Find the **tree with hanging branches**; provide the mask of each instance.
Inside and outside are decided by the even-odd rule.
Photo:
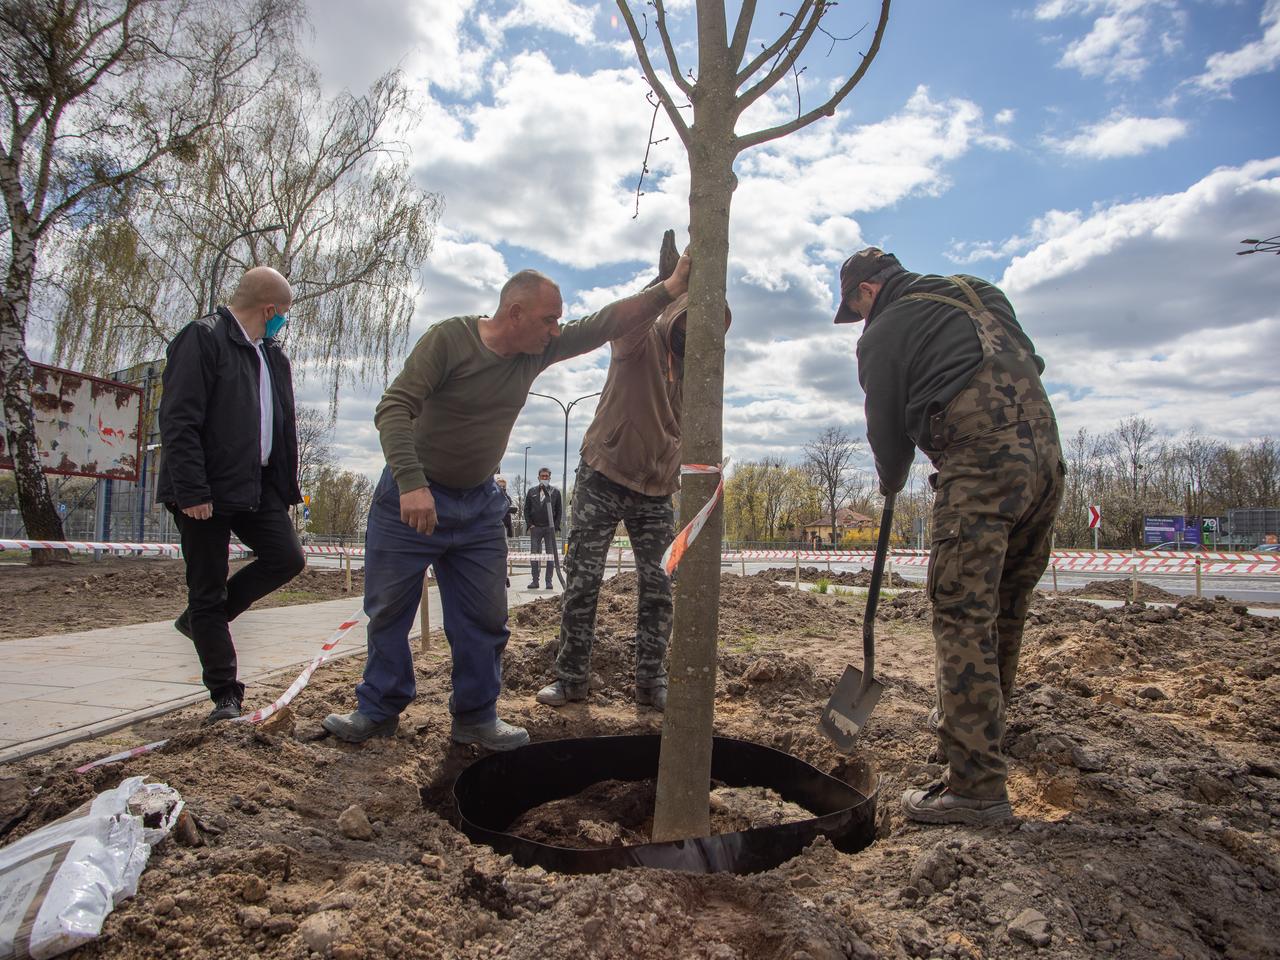
[[[300,8],[295,0],[0,0],[0,189],[4,202],[2,222],[10,240],[0,305],[0,370],[6,443],[11,454],[25,528],[32,539],[63,540],[63,530],[40,465],[31,399],[32,370],[27,350],[28,321],[42,253],[57,233],[115,217],[122,201],[168,157],[197,158],[205,137],[252,99],[269,79],[275,59],[288,51]],[[34,551],[33,563],[54,559],[52,551]]]
[[[400,137],[414,118],[410,96],[397,70],[384,75],[362,96],[346,92],[325,100],[312,70],[299,68],[284,72],[250,109],[210,135],[198,161],[170,160],[160,189],[137,193],[117,218],[81,232],[65,259],[63,293],[55,315],[55,355],[59,363],[107,369],[154,354],[180,327],[228,294],[243,269],[256,264],[272,265],[288,276],[295,295],[287,337],[292,360],[325,376],[333,409],[342,383],[388,380],[390,362],[401,354],[420,288],[418,270],[432,248],[442,198],[417,186]]]
[[[738,131],[739,122],[747,109],[791,76],[799,88],[800,58],[817,35],[831,36],[822,23],[836,4],[831,0],[800,0],[794,13],[785,15],[781,33],[748,58],[757,5],[755,0],[743,0],[731,35],[724,0],[696,0],[697,64],[688,71],[680,64],[663,0],[651,0],[657,39],[640,26],[628,0],[616,0],[645,77],[688,153],[690,174],[690,233],[693,264],[690,283],[684,403],[684,462],[711,464],[721,462],[724,346],[723,306],[726,293],[730,208],[736,181],[734,162],[743,151],[794,132],[832,114],[863,77],[877,54],[888,23],[890,1],[882,0],[867,48],[852,58],[850,74],[819,105],[781,123],[757,130]],[[676,612],[670,664],[671,685],[663,729],[654,830],[655,841],[685,838],[709,834],[709,790],[713,723],[719,591],[721,508],[717,507],[703,533],[685,556],[676,591]],[[688,475],[681,496],[682,520],[705,506],[718,482],[714,476]],[[659,76],[649,45],[661,48],[669,73]],[[693,116],[687,120],[678,98],[688,100]]]

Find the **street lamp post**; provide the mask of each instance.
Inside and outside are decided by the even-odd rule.
[[[267,226],[245,230],[228,240],[215,254],[210,271],[207,313],[213,313],[217,305],[217,292],[220,281],[220,271],[221,263],[230,247],[240,239],[256,234],[272,232],[285,229],[283,224],[273,224]]]
[[[552,400],[560,406],[565,415],[564,446],[562,480],[562,497],[568,501],[567,481],[568,430],[570,414],[575,405],[584,400],[600,395],[603,391],[597,391],[574,399],[567,404],[553,396],[530,391],[530,396],[537,396]],[[569,512],[567,508],[562,511],[561,536],[565,535],[567,531]]]

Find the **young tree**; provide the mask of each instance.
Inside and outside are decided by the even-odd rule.
[[[196,157],[204,136],[252,98],[263,84],[259,61],[286,49],[298,7],[291,0],[0,0],[0,189],[10,244],[0,308],[0,365],[6,429],[26,530],[33,539],[61,540],[64,534],[39,462],[31,400],[31,366],[26,349],[28,316],[41,250],[58,228],[110,219],[125,197],[167,156]],[[51,559],[44,551],[37,551],[33,563]]]
[[[867,71],[879,48],[888,20],[890,1],[881,0],[874,36],[852,72],[817,107],[767,129],[739,133],[737,126],[745,110],[792,74],[802,53],[817,33],[834,0],[802,0],[778,37],[746,61],[756,10],[756,0],[743,1],[731,36],[723,0],[696,0],[697,73],[682,70],[667,21],[663,0],[652,0],[658,37],[669,67],[668,83],[659,77],[628,0],[616,0],[646,79],[687,151],[690,171],[690,231],[692,256],[683,415],[684,461],[709,464],[721,462],[724,342],[723,308],[726,288],[730,207],[736,180],[733,162],[743,150],[789,134],[831,114]],[[720,544],[712,531],[722,529],[719,507],[685,557],[676,592],[676,614],[671,657],[671,689],[664,720],[654,828],[655,840],[705,835],[709,830],[709,787],[714,709],[720,561]],[[689,475],[682,496],[681,518],[690,517],[712,497],[718,480],[710,475]],[[692,104],[692,122],[687,121],[670,86]]]
[[[101,224],[77,237],[64,274],[66,294],[56,315],[56,352],[61,362],[94,364],[107,369],[155,351],[157,336],[165,338],[228,294],[243,269],[263,262],[288,275],[295,294],[287,343],[294,362],[324,371],[335,408],[340,383],[388,379],[390,363],[400,355],[419,289],[418,270],[431,248],[442,199],[418,187],[397,137],[397,126],[412,120],[409,94],[398,71],[385,74],[361,97],[346,92],[325,101],[312,70],[296,67],[284,72],[251,108],[207,136],[208,147],[197,162],[166,161],[164,188],[135,196],[119,220]]]

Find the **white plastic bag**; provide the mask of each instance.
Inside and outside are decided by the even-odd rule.
[[[166,836],[184,805],[175,791],[162,784],[144,784],[144,777],[131,777],[75,811],[0,850],[0,960],[52,957],[97,938],[105,919],[117,903],[134,894],[152,846]],[[155,825],[144,826],[144,817]]]

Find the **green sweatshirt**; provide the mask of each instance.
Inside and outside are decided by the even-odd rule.
[[[551,364],[592,351],[607,342],[651,323],[671,299],[661,285],[609,305],[585,319],[566,324],[541,355],[522,354],[503,359],[482,343],[476,316],[455,317],[436,324],[422,336],[408,357],[402,371],[388,387],[376,409],[374,418],[385,457],[402,494],[428,485],[428,481],[457,489],[473,488],[492,477],[501,460],[516,419],[537,376]]]

